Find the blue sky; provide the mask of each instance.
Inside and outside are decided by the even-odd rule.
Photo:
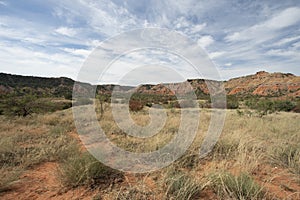
[[[104,0],[68,0],[60,1],[50,0],[46,1],[34,0],[19,1],[15,0],[0,0],[0,72],[18,74],[56,77],[65,76],[75,79],[79,70],[90,53],[105,39],[133,29],[148,27],[159,27],[175,30],[185,35],[204,49],[217,67],[223,79],[254,73],[260,70],[265,70],[271,72],[290,72],[300,76],[300,1],[294,0],[279,1],[275,0],[267,1],[246,0],[242,1],[216,0],[209,1],[189,0],[180,1],[168,0],[114,0],[110,1]]]

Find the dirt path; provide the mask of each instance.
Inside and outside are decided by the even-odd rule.
[[[267,165],[265,166],[261,166],[257,173],[255,175],[256,178],[259,182],[262,185],[266,188],[272,198],[278,199],[282,199],[291,200],[300,199],[300,184],[297,182],[300,180],[296,180],[294,175],[293,177],[291,173],[289,173],[288,169],[284,169],[276,167],[272,167]]]
[[[61,185],[56,173],[57,171],[57,163],[48,162],[40,165],[33,169],[27,171],[21,176],[19,181],[15,184],[11,190],[5,193],[1,194],[0,199],[7,200],[24,199],[33,200],[37,199],[41,200],[44,199],[62,199],[60,200],[69,199],[90,199],[97,194],[97,191],[92,191],[82,187],[80,188],[69,190],[66,191]]]

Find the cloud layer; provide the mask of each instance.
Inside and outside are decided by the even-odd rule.
[[[41,1],[29,0],[25,2],[18,2],[6,0],[0,0],[0,71],[9,73],[44,76],[67,76],[75,79],[77,74],[85,60],[95,47],[105,40],[120,33],[134,29],[148,27],[159,27],[175,30],[189,38],[205,50],[217,67],[223,79],[253,73],[259,70],[289,72],[300,75],[300,2],[291,0],[279,2],[274,0],[266,1],[231,1],[227,0],[199,1],[194,0],[176,1],[142,0],[138,1],[130,0],[125,1],[119,0],[102,0],[98,1],[90,0]],[[147,59],[150,55],[143,55],[143,59]],[[184,66],[180,66],[184,72]]]

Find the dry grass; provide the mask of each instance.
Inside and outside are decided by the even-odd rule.
[[[299,171],[300,115],[295,113],[275,113],[261,117],[246,115],[240,115],[234,110],[228,111],[222,135],[211,153],[203,160],[198,159],[198,151],[209,125],[211,110],[201,109],[200,125],[194,142],[185,154],[171,166],[148,175],[156,185],[156,189],[144,189],[150,185],[144,184],[142,188],[137,185],[126,185],[118,183],[109,190],[103,190],[100,196],[107,196],[107,199],[156,199],[190,199],[197,198],[210,189],[219,188],[214,194],[219,198],[248,199],[266,198],[273,195],[265,185],[266,195],[261,192],[264,179],[260,173],[259,169],[270,164],[281,169],[289,169],[290,176],[299,179],[300,169]],[[107,172],[105,167],[91,157],[83,155],[79,151],[78,141],[71,137],[69,132],[76,132],[72,117],[71,109],[65,111],[42,115],[36,115],[26,118],[9,119],[1,116],[0,137],[0,181],[0,192],[8,189],[18,178],[23,171],[44,162],[51,161],[60,163],[61,179],[65,186],[70,187],[90,186],[97,187],[101,181],[110,180],[104,174],[118,174],[111,171]],[[164,127],[157,135],[147,139],[136,138],[126,135],[116,124],[107,103],[104,107],[105,113],[99,119],[99,123],[106,133],[108,138],[118,146],[131,152],[148,152],[157,150],[166,144],[171,140],[178,129],[180,121],[180,112],[177,108],[167,110],[168,118]],[[146,126],[149,122],[147,106],[142,111],[131,113],[131,117],[142,126]],[[288,196],[293,196],[296,192],[290,192]],[[107,181],[108,185],[116,182],[112,181]],[[215,174],[211,180],[211,173]]]
[[[266,196],[263,187],[262,187],[255,182],[251,176],[245,173],[243,173],[237,176],[235,176],[229,173],[217,173],[219,174],[215,174],[211,177],[214,188],[214,189],[217,193],[222,199],[228,199],[249,200],[257,200],[266,199]]]
[[[87,152],[83,153],[84,154],[79,154],[79,153],[68,158],[60,165],[59,176],[63,184],[67,187],[77,187],[83,185],[90,186],[88,187],[93,187],[101,185],[109,185],[109,183],[113,183],[114,179],[123,179],[123,174],[104,165],[97,160],[91,155]]]
[[[58,120],[61,115],[61,111],[53,114],[42,116],[36,115],[26,118],[9,118],[1,117],[0,136],[0,168],[1,174],[0,191],[8,190],[12,183],[19,179],[19,175],[24,171],[45,162],[61,162],[78,151],[78,143],[72,138],[66,134],[68,127],[64,125],[66,119],[62,120]],[[56,124],[47,120],[43,121],[47,118],[51,119],[58,119]]]
[[[165,199],[187,199],[185,200],[193,199],[197,198],[205,187],[206,186],[205,184],[200,182],[196,179],[191,176],[190,174],[175,170],[174,171],[172,170],[173,171],[168,171],[168,172],[164,181],[166,190],[165,195]]]

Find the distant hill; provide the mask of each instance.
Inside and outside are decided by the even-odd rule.
[[[283,97],[300,98],[300,77],[289,73],[269,73],[264,71],[260,71],[255,74],[231,79],[222,83],[224,83],[224,87],[228,95],[234,95],[239,97],[250,96],[277,97]],[[173,95],[175,93],[163,86],[163,85],[167,86],[177,93],[183,94],[187,92],[186,89],[185,84],[190,83],[193,88],[197,93],[205,95],[209,95],[209,90],[204,79],[192,79],[182,83],[176,83],[152,85],[143,85],[137,88],[138,93],[157,94],[168,94]],[[219,84],[223,81],[211,81],[210,79],[210,83]]]
[[[226,91],[228,95],[234,95],[239,97],[255,95],[255,96],[274,97],[279,97],[300,98],[300,77],[289,73],[270,73],[262,71],[255,74],[231,79],[227,81],[209,81],[214,84],[219,84],[223,83]],[[0,94],[8,94],[15,91],[31,92],[40,94],[44,94],[52,96],[70,96],[72,93],[75,81],[69,78],[62,77],[58,78],[48,78],[28,76],[12,75],[10,74],[0,73]],[[192,79],[181,83],[171,83],[152,85],[146,84],[135,88],[127,86],[122,86],[110,84],[108,85],[101,85],[97,86],[97,93],[110,94],[116,86],[121,91],[135,90],[135,92],[143,94],[172,95],[179,93],[182,94],[187,93],[186,86],[189,83],[193,88],[198,96],[207,96],[210,94],[204,79]],[[81,83],[79,86],[75,87],[78,92],[86,93],[94,85],[86,83]]]
[[[300,77],[294,75],[290,73],[269,73],[264,71],[260,71],[253,75],[246,76],[237,78],[231,79],[225,82],[225,87],[229,95],[246,95],[248,94],[260,96],[277,96],[281,97],[285,96],[296,97],[300,97]]]

